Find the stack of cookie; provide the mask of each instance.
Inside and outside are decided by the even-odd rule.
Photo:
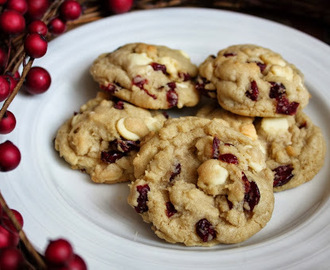
[[[163,46],[140,43],[132,43],[119,48],[115,52],[99,55],[90,69],[91,75],[104,91],[81,107],[80,111],[60,127],[55,142],[55,148],[73,169],[79,169],[89,174],[95,183],[115,183],[125,181],[129,183],[130,193],[127,201],[142,217],[145,222],[150,223],[157,236],[171,243],[182,243],[188,246],[210,246],[221,243],[230,244],[244,241],[262,229],[271,218],[274,205],[274,192],[295,187],[312,179],[322,167],[325,154],[325,144],[321,131],[302,111],[307,104],[310,96],[304,85],[302,74],[279,55],[267,49],[252,45],[238,45],[222,50],[215,56],[210,56],[198,67],[192,63],[186,53]],[[171,118],[170,109],[201,106],[196,115]]]

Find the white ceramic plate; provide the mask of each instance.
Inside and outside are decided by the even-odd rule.
[[[330,47],[307,35],[282,25],[261,19],[236,13],[208,9],[175,8],[157,10],[133,12],[100,20],[81,27],[55,39],[50,43],[47,55],[34,63],[49,69],[53,80],[49,92],[38,96],[30,96],[20,93],[9,108],[17,117],[18,126],[10,135],[0,137],[1,142],[8,138],[20,148],[22,155],[21,165],[15,170],[1,175],[0,188],[11,208],[19,209],[25,220],[24,229],[34,245],[43,253],[49,239],[64,237],[73,243],[75,251],[87,261],[89,268],[94,270],[111,269],[186,269],[279,269],[326,269],[330,263],[330,183],[329,154],[326,158],[326,165],[312,181],[295,189],[276,194],[275,208],[272,219],[264,229],[247,241],[237,245],[220,245],[210,248],[192,248],[169,244],[157,238],[150,229],[126,202],[128,191],[127,184],[103,185],[92,184],[87,175],[70,169],[53,148],[53,140],[59,126],[82,104],[95,95],[97,88],[87,71],[94,59],[103,52],[109,52],[126,43],[138,41],[165,45],[183,50],[189,54],[194,63],[199,64],[209,55],[230,45],[242,43],[253,43],[272,49],[297,66],[305,75],[306,83],[313,97],[305,111],[323,131],[329,146],[330,130],[329,118],[330,112]]]

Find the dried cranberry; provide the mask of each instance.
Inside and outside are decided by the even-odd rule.
[[[144,78],[143,78],[139,75],[138,75],[134,77],[132,81],[133,85],[134,85],[140,88],[140,89],[144,89],[144,84],[147,84],[148,82],[148,80]]]
[[[101,154],[101,159],[103,162],[110,163],[115,163],[116,161],[126,155],[125,154],[125,153],[118,151],[113,150],[109,151],[102,151]]]
[[[257,100],[259,95],[259,91],[257,83],[253,80],[252,82],[251,80],[251,88],[245,92],[245,95],[253,101],[256,101]]]
[[[179,79],[180,77],[183,81],[187,81],[191,80],[191,75],[189,73],[179,72]]]
[[[170,182],[173,181],[175,177],[181,173],[181,164],[179,163],[177,164],[176,164],[175,168],[171,175],[169,180]]]
[[[236,56],[236,53],[225,53],[223,54],[225,57],[229,57]]]
[[[220,139],[216,137],[213,138],[212,147],[212,159],[218,159],[219,157],[220,152],[219,151]]]
[[[273,187],[278,187],[283,185],[287,183],[292,179],[294,175],[292,174],[293,168],[292,164],[288,164],[290,165],[283,165],[278,167],[274,169],[273,170],[275,174],[274,176]]]
[[[299,103],[295,102],[291,102],[290,104],[289,100],[284,96],[280,96],[282,97],[277,98],[276,113],[288,115],[292,115],[296,114]]]
[[[116,100],[115,102],[114,100],[114,108],[119,110],[123,110],[124,108],[124,102],[120,100]]]
[[[238,164],[238,159],[235,155],[228,153],[226,154],[222,154],[219,156],[219,160],[220,160],[227,163],[234,164]]]
[[[168,104],[170,108],[175,107],[173,106],[177,106],[178,102],[178,95],[176,91],[174,90],[171,90],[167,91],[166,95]]]
[[[143,213],[147,211],[148,211],[147,200],[148,202],[148,193],[150,190],[150,188],[148,184],[144,184],[146,185],[140,185],[136,187],[138,194],[139,192],[139,198],[138,196],[137,201],[138,205],[135,208],[136,212],[139,213]]]
[[[213,240],[215,237],[216,239],[216,232],[211,223],[205,218],[203,218],[197,222],[195,226],[196,228],[196,232],[203,242],[207,242]]]
[[[165,65],[154,62],[150,64],[155,71],[160,71],[164,74],[167,75],[167,73],[168,75],[167,70]]]
[[[267,65],[261,62],[256,62],[257,65],[260,69],[260,71],[262,74],[265,69]]]
[[[116,92],[117,90],[118,92],[117,86],[115,84],[111,83],[107,84],[109,85],[102,85],[100,86],[103,90],[112,94]]]
[[[176,88],[176,83],[174,82],[170,82],[166,85],[168,86],[170,90],[175,90]]]
[[[278,98],[285,94],[286,93],[286,89],[284,85],[281,83],[274,82],[270,82],[271,85],[269,95],[270,98]]]
[[[249,205],[249,209],[246,209],[251,212],[252,212],[255,206],[259,203],[260,199],[260,192],[258,187],[256,183],[253,181],[250,182],[246,176],[244,172],[242,172],[242,179],[244,184],[245,190],[244,201]]]
[[[306,128],[307,126],[307,122],[306,121],[304,122],[301,124],[300,123],[299,129]]]
[[[154,99],[157,99],[157,96],[153,94],[151,94],[148,90],[144,88],[144,85],[148,83],[148,80],[143,78],[139,75],[135,76],[137,77],[134,77],[132,81],[133,85],[135,85],[145,92],[148,95]]]
[[[117,139],[110,143],[116,144],[115,145],[117,149],[118,150],[122,152],[127,153],[131,151],[138,151],[140,146],[140,141],[136,141],[120,139]]]
[[[205,89],[205,85],[211,82],[209,81],[205,78],[199,78],[198,81],[197,81],[195,86],[196,90],[201,91],[208,91]]]
[[[166,201],[166,214],[169,218],[175,214],[176,212],[177,214],[177,211],[174,206],[169,200],[167,203]]]

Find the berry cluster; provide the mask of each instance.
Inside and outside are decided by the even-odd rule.
[[[82,6],[75,0],[0,0],[0,102],[4,102],[2,106],[0,117],[0,134],[7,134],[14,130],[16,123],[16,119],[13,113],[7,109],[9,104],[20,88],[31,95],[41,94],[49,89],[51,82],[51,77],[48,71],[42,67],[33,66],[34,59],[42,57],[46,54],[48,47],[48,42],[53,36],[63,33],[66,29],[66,21],[78,19],[82,12]],[[27,269],[29,262],[21,248],[24,243],[21,238],[23,218],[17,210],[11,209],[12,217],[8,216],[1,206],[0,210],[0,269]],[[45,267],[53,269],[87,269],[85,262],[81,257],[73,253],[73,249],[70,243],[62,238],[49,243],[43,259]],[[0,142],[0,172],[6,172],[14,169],[20,164],[21,156],[19,148],[10,141]],[[67,254],[67,258],[60,258],[63,253]],[[62,22],[59,29],[58,25],[58,21]],[[22,65],[22,72],[17,71]],[[15,219],[19,225],[15,226]]]
[[[33,60],[42,57],[46,54],[48,46],[48,40],[53,36],[63,33],[66,29],[66,24],[68,21],[78,19],[82,12],[82,8],[79,2],[75,0],[54,1],[52,4],[50,0],[0,0],[0,34],[1,38],[0,49],[0,102],[9,100],[15,89],[22,87],[28,93],[32,95],[41,94],[47,91],[51,84],[51,77],[48,71],[42,67],[32,66]],[[16,168],[19,164],[21,157],[19,150],[13,143],[7,141],[0,144],[0,171],[8,171]],[[0,118],[0,134],[8,134],[16,127],[16,119],[13,113],[5,108],[3,114]],[[18,73],[18,68],[21,63],[17,59],[22,59],[23,69],[22,74]],[[29,59],[30,66],[25,64],[25,59]],[[24,74],[24,68],[28,71]],[[53,10],[57,3],[58,7]],[[49,16],[52,10],[52,17]],[[25,75],[22,79],[20,75]],[[22,85],[18,85],[20,81]]]
[[[45,68],[38,66],[33,66],[33,61],[46,55],[49,41],[56,36],[65,32],[69,21],[77,20],[82,14],[87,1],[73,0],[0,0],[0,102],[2,106],[0,112],[0,135],[7,135],[16,128],[16,119],[14,114],[8,110],[9,105],[20,89],[32,96],[46,92],[51,84],[51,76]],[[26,253],[21,250],[21,245],[25,245],[25,240],[29,243],[22,230],[23,219],[20,213],[16,210],[7,209],[11,215],[7,215],[3,209],[5,202],[0,191],[0,269],[34,269],[26,266],[30,261],[25,257]],[[87,269],[85,262],[80,256],[74,253],[71,244],[65,239],[50,241],[43,257],[32,248],[36,254],[34,260],[42,262],[37,264],[39,268],[56,269]],[[19,164],[21,160],[21,153],[17,146],[10,141],[0,142],[0,173],[14,170]],[[132,8],[133,0],[105,0],[109,12],[116,14],[127,12]],[[99,0],[100,7],[104,4],[104,0]]]
[[[20,247],[20,242],[18,226],[22,228],[24,223],[22,215],[16,209],[11,209],[11,213],[14,215],[18,225],[14,225],[9,217],[1,207],[0,210],[0,269],[6,270],[19,269],[28,269],[29,262],[26,258]],[[50,241],[47,246],[44,254],[45,268],[50,269],[65,269],[86,270],[87,266],[83,259],[79,255],[75,254],[72,246],[66,239],[59,239]]]

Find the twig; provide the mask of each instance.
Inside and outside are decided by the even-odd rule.
[[[33,58],[30,58],[28,62],[24,67],[21,77],[13,91],[10,95],[6,100],[3,105],[0,111],[0,120],[3,117],[9,106],[19,91],[23,84],[25,78],[28,72],[31,68],[34,60]]]
[[[22,229],[22,227],[11,210],[8,206],[0,191],[0,203],[2,208],[7,215],[14,226],[15,228],[18,232],[20,239],[24,244],[26,248],[37,264],[40,269],[46,269],[46,265],[44,261],[37,251],[34,248],[31,243]]]

